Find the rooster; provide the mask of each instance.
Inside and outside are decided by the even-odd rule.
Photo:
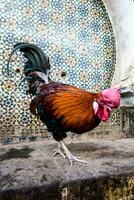
[[[28,93],[33,97],[30,106],[30,112],[40,118],[40,119],[46,126],[49,132],[51,132],[55,140],[58,141],[58,147],[54,151],[53,155],[60,154],[64,158],[68,158],[72,166],[74,162],[88,163],[87,162],[78,157],[76,157],[71,153],[63,142],[63,139],[67,137],[66,133],[69,131],[73,132],[77,134],[82,134],[93,129],[98,126],[101,121],[106,121],[109,119],[111,111],[119,107],[120,103],[120,90],[117,88],[110,88],[106,89],[101,92],[97,93],[92,93],[76,87],[70,85],[52,81],[49,76],[50,68],[49,58],[44,53],[37,45],[25,43],[17,43],[14,47],[9,58],[8,65],[8,74],[9,72],[9,63],[12,56],[18,49],[23,53],[24,57],[28,59],[25,61],[24,72],[25,78],[28,84]]]

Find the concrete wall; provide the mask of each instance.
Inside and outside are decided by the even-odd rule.
[[[114,76],[112,85],[127,86],[129,86],[134,87],[134,37],[134,1],[132,0],[104,0],[104,2],[110,15],[113,26],[115,33],[116,40],[117,56],[117,60],[115,74]]]

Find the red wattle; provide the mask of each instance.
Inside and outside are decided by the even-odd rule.
[[[99,106],[99,108],[97,114],[97,115],[99,118],[100,119],[103,121],[107,121],[108,120],[110,116],[110,112],[108,108],[105,106]]]

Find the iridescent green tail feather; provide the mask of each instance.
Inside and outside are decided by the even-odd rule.
[[[47,74],[47,71],[50,70],[50,65],[48,56],[46,56],[42,50],[42,49],[37,46],[36,45],[23,42],[19,43],[17,43],[14,47],[13,51],[12,51],[8,61],[7,70],[9,75],[9,63],[13,54],[18,50],[21,50],[19,51],[23,52],[24,57],[28,59],[25,63],[24,72],[24,73],[26,76],[30,73],[36,71],[43,72],[41,73]]]

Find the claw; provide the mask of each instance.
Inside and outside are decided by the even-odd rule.
[[[72,167],[74,163],[74,162],[78,162],[87,164],[88,162],[84,160],[81,159],[81,157],[77,157],[72,155],[72,154],[68,149],[65,144],[61,141],[60,140],[58,147],[52,151],[54,152],[53,155],[54,156],[58,154],[59,154],[65,159],[66,157],[69,161],[71,165]]]
[[[58,154],[60,154],[65,160],[65,156],[61,150],[57,148],[57,149],[52,150],[54,151],[53,156],[53,157]]]
[[[61,141],[60,140],[61,147],[64,151],[66,155],[66,156],[70,162],[71,166],[72,166],[74,162],[78,162],[87,164],[88,162],[84,160],[80,159],[82,157],[76,157],[72,155],[72,154],[68,149],[65,144]]]
[[[53,150],[54,154],[53,152],[53,157],[58,154],[60,154],[65,160],[65,156],[61,149],[61,145],[60,142],[57,148]]]
[[[79,158],[81,157],[77,157],[73,156],[73,157],[69,159],[69,160],[71,164],[71,166],[72,166],[74,162],[79,162],[87,164],[88,162],[84,160],[80,159]]]

